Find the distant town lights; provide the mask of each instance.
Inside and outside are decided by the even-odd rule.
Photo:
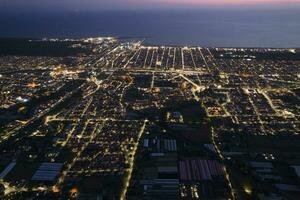
[[[250,187],[249,186],[245,186],[244,189],[245,192],[249,195],[253,194],[252,193],[252,191]]]

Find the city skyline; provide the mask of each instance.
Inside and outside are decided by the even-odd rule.
[[[298,200],[300,195],[300,0],[0,0],[0,200],[44,200],[59,199],[82,200],[286,200]]]

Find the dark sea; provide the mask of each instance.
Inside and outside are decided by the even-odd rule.
[[[44,37],[53,38],[75,38],[101,36],[110,36],[140,38],[146,38],[145,43],[150,44],[173,45],[180,45],[222,47],[300,47],[300,10],[295,9],[287,10],[243,10],[201,9],[203,10],[151,11],[112,11],[86,12],[76,11],[72,12],[18,13],[0,13],[0,37],[29,37],[40,38]]]

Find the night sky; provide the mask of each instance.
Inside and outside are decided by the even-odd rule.
[[[123,9],[157,9],[166,8],[170,9],[175,8],[175,9],[182,8],[202,8],[206,7],[219,8],[225,7],[228,8],[251,7],[276,8],[291,8],[296,6],[300,6],[300,0],[0,0],[0,10],[8,11],[12,10],[16,11],[37,10],[98,10]]]

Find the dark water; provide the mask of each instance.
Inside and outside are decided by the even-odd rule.
[[[136,37],[147,37],[146,43],[176,45],[226,46],[245,47],[300,47],[300,10],[271,10],[265,11],[237,10],[233,11],[227,10],[195,10],[191,11],[116,11],[94,12],[41,13],[13,14],[12,13],[0,14],[0,36],[19,37],[57,37],[61,38],[70,37],[76,38],[80,37],[105,36]]]

